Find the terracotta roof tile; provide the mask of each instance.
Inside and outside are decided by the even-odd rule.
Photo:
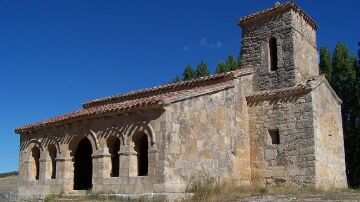
[[[119,112],[147,106],[147,107],[152,106],[157,106],[161,105],[161,97],[151,97],[133,100],[125,102],[103,105],[97,107],[79,110],[62,115],[58,116],[42,121],[16,128],[14,132],[19,133],[27,132],[56,125],[61,123],[65,121],[69,121],[84,117],[92,116],[94,115],[115,112]]]
[[[243,17],[238,20],[238,24],[241,26],[245,25],[246,22],[248,22],[248,20],[253,19],[260,17],[262,17],[273,13],[276,12],[288,9],[293,9],[294,11],[299,13],[315,30],[319,27],[318,26],[315,21],[306,14],[299,6],[292,2],[288,2],[286,3],[274,6],[274,7],[260,11],[261,12],[256,12],[247,16]]]
[[[154,107],[162,107],[176,100],[176,98],[181,98],[195,92],[201,92],[210,89],[215,89],[225,85],[234,78],[241,75],[252,73],[252,68],[242,68],[244,69],[236,70],[231,72],[185,81],[175,83],[161,86],[127,93],[96,100],[89,102],[91,107],[87,107],[83,109],[58,116],[42,121],[16,128],[15,132],[19,134],[33,131],[62,124],[62,123],[75,121],[84,118],[109,113],[117,113]]]
[[[186,81],[182,81],[170,84],[163,85],[145,89],[133,91],[126,93],[93,100],[82,103],[84,108],[88,108],[97,106],[109,103],[120,102],[133,99],[150,96],[156,95],[169,92],[176,91],[193,88],[197,86],[208,85],[222,81],[231,79],[240,75],[251,73],[254,71],[251,67],[245,67],[238,70],[230,71],[232,72],[218,74],[199,78],[194,79]]]

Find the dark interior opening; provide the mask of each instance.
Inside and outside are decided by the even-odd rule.
[[[85,138],[80,141],[75,153],[74,172],[74,190],[88,190],[92,188],[92,149],[90,141],[86,138]]]
[[[51,179],[55,179],[56,177],[56,149],[54,145],[49,145],[48,149],[49,151],[49,155],[51,160],[51,164],[52,166],[51,165],[52,170],[51,171]]]
[[[119,153],[118,153],[120,149],[120,141],[117,137],[114,141],[113,139],[112,146],[110,147],[109,148],[111,156],[111,163],[112,167],[110,176],[113,177],[119,177]]]
[[[34,147],[32,150],[32,155],[34,159],[35,169],[35,179],[38,180],[39,178],[39,171],[40,171],[39,167],[40,151],[38,147]]]
[[[280,140],[279,131],[278,129],[270,129],[269,132],[270,138],[271,136],[272,144],[280,144]]]
[[[134,142],[135,144],[135,150],[137,153],[137,158],[138,172],[138,176],[144,176],[148,175],[148,142],[147,135],[143,133],[135,136]]]
[[[269,41],[270,60],[270,69],[271,71],[275,71],[279,68],[278,67],[277,60],[278,62],[277,53],[277,45],[276,38],[272,37],[271,37]]]

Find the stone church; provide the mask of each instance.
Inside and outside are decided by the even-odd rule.
[[[316,39],[317,24],[300,8],[294,3],[277,4],[273,7],[238,19],[238,24],[242,29],[241,68],[234,71],[160,86],[107,97],[85,102],[82,109],[29,125],[16,128],[15,132],[20,135],[19,184],[19,198],[39,197],[51,193],[80,193],[84,190],[91,190],[97,193],[110,193],[126,195],[163,194],[184,193],[189,178],[205,174],[220,180],[234,179],[238,184],[265,186],[277,185],[303,187],[308,186],[320,189],[343,188],[347,187],[341,114],[341,101],[323,76],[319,75],[318,58]]]

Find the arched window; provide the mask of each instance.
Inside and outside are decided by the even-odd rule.
[[[109,152],[111,156],[111,170],[110,177],[119,177],[119,158],[120,142],[119,138],[109,138],[108,140],[108,144]]]
[[[148,175],[148,139],[146,134],[144,133],[138,133],[140,134],[136,134],[133,138],[133,141],[135,146],[134,148],[136,152],[137,158],[137,175],[140,176],[144,176]]]
[[[53,145],[49,145],[48,149],[49,155],[51,162],[51,179],[55,179],[56,177],[56,152],[57,154],[56,147]]]
[[[35,178],[35,180],[38,180],[39,178],[40,167],[39,163],[40,157],[40,150],[37,146],[33,147],[31,151],[33,159],[32,168],[31,167],[32,176],[36,177]]]
[[[277,51],[277,41],[275,37],[271,37],[269,40],[269,52],[270,66],[270,70],[272,71],[276,71],[278,69],[278,65],[277,62],[278,64]]]

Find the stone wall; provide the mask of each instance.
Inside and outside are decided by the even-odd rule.
[[[311,93],[290,95],[281,95],[270,98],[261,98],[249,101],[250,132],[251,150],[252,180],[254,184],[259,186],[270,185],[283,185],[300,186],[315,185],[315,157],[314,153],[315,147],[313,128],[313,120]],[[270,135],[269,130],[278,130],[280,140],[279,144],[272,144],[272,140]]]
[[[340,102],[328,84],[323,83],[313,91],[313,100],[315,131],[315,146],[316,168],[316,187],[322,189],[345,188],[347,187],[345,168],[345,162],[344,143],[342,127],[341,108]]]
[[[297,82],[299,83],[306,82],[310,77],[319,75],[318,59],[318,55],[316,43],[316,30],[305,21],[303,17],[293,11],[292,11],[291,15],[292,15],[293,38],[294,50],[294,66],[295,64]]]
[[[167,189],[176,192],[184,190],[188,179],[198,176],[205,175],[211,176],[221,180],[236,179],[238,183],[250,184],[250,180],[249,137],[247,131],[247,110],[244,86],[249,86],[251,82],[251,77],[240,80],[236,80],[233,84],[234,86],[223,90],[184,100],[173,104],[166,108],[169,131],[166,134],[166,162],[165,171],[167,186],[174,189]]]
[[[311,77],[319,74],[318,61],[318,55],[316,47],[316,32],[313,27],[308,24],[298,13],[292,10],[278,12],[251,21],[242,26],[242,37],[241,64],[244,66],[254,66],[255,70],[254,85],[254,90],[269,90],[293,86],[300,83],[304,82]],[[269,39],[274,36],[277,41],[277,63],[278,69],[275,71],[270,71],[270,60]]]
[[[164,149],[164,140],[163,135],[165,130],[162,123],[164,119],[164,111],[160,109],[158,110],[151,110],[146,113],[131,113],[120,115],[113,115],[66,125],[60,127],[25,135],[21,135],[19,179],[19,194],[20,198],[25,198],[30,196],[35,197],[51,193],[58,193],[62,192],[69,193],[73,192],[74,172],[74,156],[77,146],[81,139],[88,138],[92,144],[93,151],[92,155],[93,167],[92,177],[93,191],[104,193],[129,193],[133,194],[137,193],[162,192],[161,188],[164,183],[164,175],[163,177],[165,156]],[[136,168],[137,161],[131,160],[132,156],[136,155],[133,149],[132,136],[136,135],[139,131],[148,135],[148,176],[136,176],[136,171],[131,170]],[[118,177],[111,177],[111,156],[109,153],[108,140],[120,139],[121,144],[119,154],[120,167]],[[33,176],[34,170],[34,166],[32,162],[31,149],[36,146],[41,149],[40,166],[40,177],[37,181]],[[56,178],[51,180],[50,158],[48,154],[48,149],[49,145],[56,145],[57,152],[56,161]]]
[[[278,12],[278,13],[268,17],[262,17],[246,24],[242,28],[241,64],[244,66],[253,66],[255,69],[254,81],[253,82],[254,90],[268,90],[293,86],[296,84],[293,55],[294,55],[293,33],[292,24],[292,12]],[[277,41],[278,70],[274,71],[270,71],[269,42],[270,37],[275,37]]]

